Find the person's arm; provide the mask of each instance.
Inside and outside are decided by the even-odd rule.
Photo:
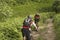
[[[33,21],[31,25],[32,26],[33,25],[37,30],[37,27],[35,23]]]

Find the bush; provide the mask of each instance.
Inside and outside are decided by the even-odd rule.
[[[41,18],[40,21],[44,23],[45,23],[46,19],[50,18],[49,17],[49,13],[42,13],[40,14]]]
[[[54,40],[60,40],[60,14],[56,14],[58,15],[55,15],[54,20],[54,24],[56,36],[56,39]]]
[[[7,6],[9,5],[4,2],[0,2],[0,21],[4,21],[4,19],[6,19],[10,17],[12,17],[13,13],[13,9],[9,6]]]
[[[20,35],[19,37],[20,34],[13,29],[12,28],[8,28],[2,27],[0,30],[0,40],[20,40]]]
[[[19,22],[21,18],[9,18],[11,19],[7,19],[6,22],[1,22],[0,25],[0,29],[1,27],[0,32],[0,40],[22,40],[21,30],[20,26],[21,28],[22,23],[20,22]]]

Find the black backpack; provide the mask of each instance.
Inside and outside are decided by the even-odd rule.
[[[29,26],[30,28],[30,19],[25,19],[23,23],[24,26]]]

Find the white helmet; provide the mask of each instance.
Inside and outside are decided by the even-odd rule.
[[[28,18],[31,19],[32,19],[31,15],[28,15]]]

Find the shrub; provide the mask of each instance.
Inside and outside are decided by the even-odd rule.
[[[6,19],[10,17],[12,17],[13,13],[13,9],[9,6],[7,6],[9,5],[4,2],[0,2],[0,21],[4,21],[4,19]]]
[[[58,15],[55,15],[54,20],[54,24],[56,36],[56,39],[54,40],[60,40],[60,14],[56,14]]]
[[[21,30],[20,26],[21,28],[22,23],[20,21],[21,18],[9,18],[11,19],[7,19],[6,22],[1,22],[0,25],[0,29],[1,27],[0,32],[0,40],[22,40]]]
[[[42,13],[40,14],[41,18],[40,21],[44,23],[45,23],[46,19],[50,18],[49,17],[49,13]]]

